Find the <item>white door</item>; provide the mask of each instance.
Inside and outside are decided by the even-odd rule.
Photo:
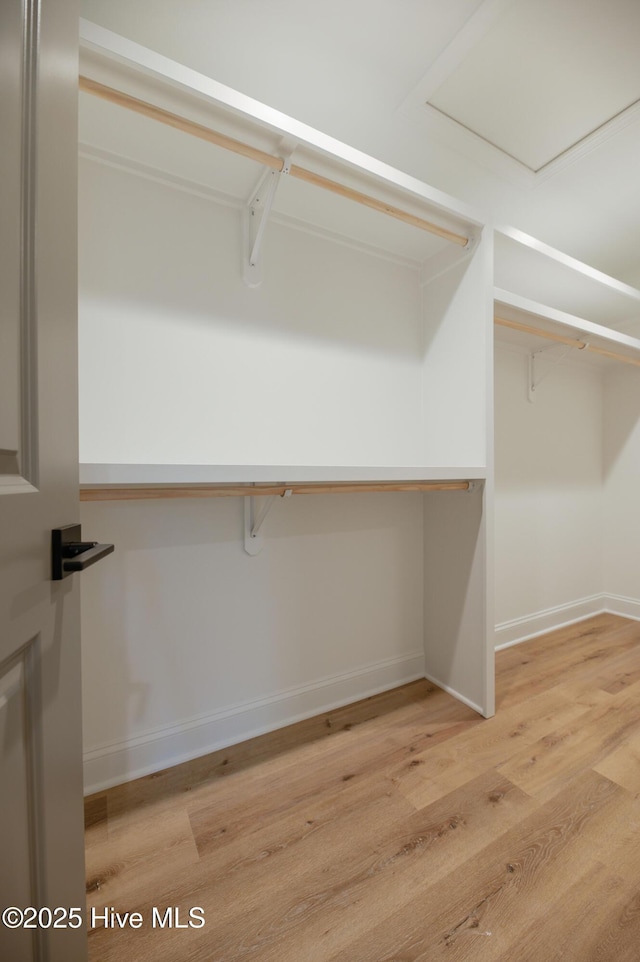
[[[51,580],[51,529],[78,520],[77,455],[77,294],[76,267],[77,45],[78,15],[76,0],[0,0],[0,843],[0,958],[9,962],[78,962],[86,958],[86,930],[63,911],[84,908],[83,821],[81,767],[81,719],[78,573],[54,584]],[[13,928],[27,906],[45,910],[33,919],[28,912],[21,927]]]

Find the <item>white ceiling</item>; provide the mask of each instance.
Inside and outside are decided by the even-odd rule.
[[[640,93],[640,57],[637,50],[640,37],[640,2],[634,0],[520,0],[499,16],[463,59],[435,89],[428,104],[536,173],[639,101]]]
[[[82,16],[152,48],[408,172],[486,211],[499,222],[509,223],[631,284],[640,285],[640,113],[625,109],[640,97],[640,57],[634,52],[640,35],[640,0],[322,0],[111,0],[81,0]],[[425,104],[427,99],[443,123],[434,123]],[[622,110],[625,124],[605,123]],[[92,128],[85,111],[80,133]],[[545,177],[531,173],[547,164]]]

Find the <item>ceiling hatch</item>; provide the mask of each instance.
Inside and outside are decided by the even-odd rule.
[[[571,150],[596,137],[604,128],[640,102],[640,57],[637,50],[640,37],[640,0],[519,0],[494,20],[491,26],[432,91],[425,104],[537,174]]]

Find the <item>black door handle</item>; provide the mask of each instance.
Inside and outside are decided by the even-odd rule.
[[[81,540],[81,524],[70,524],[52,530],[51,548],[52,552],[52,580],[61,580],[76,571],[82,571],[114,551],[114,544],[100,544],[96,542],[85,542]]]

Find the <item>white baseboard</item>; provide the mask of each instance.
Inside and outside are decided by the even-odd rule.
[[[520,643],[537,636],[562,627],[581,621],[605,610],[605,596],[599,594],[530,614],[495,626],[495,650],[501,650]]]
[[[640,621],[640,600],[612,594],[603,593],[552,608],[496,625],[495,634],[496,650],[501,650],[554,630],[586,619],[600,613],[605,612]]]
[[[85,794],[90,794],[164,769],[296,722],[424,677],[424,653],[420,651],[374,663],[350,672],[317,680],[311,684],[282,691],[257,700],[238,704],[184,721],[180,724],[157,729],[108,745],[86,751],[84,755],[84,774]]]
[[[603,609],[607,612],[619,615],[634,620],[640,621],[640,600],[606,593],[602,596],[603,600]]]
[[[486,717],[484,712],[481,706],[475,703],[450,686],[446,684],[431,674],[425,673],[424,677],[441,689],[450,694],[456,699],[469,707],[484,717]]]

